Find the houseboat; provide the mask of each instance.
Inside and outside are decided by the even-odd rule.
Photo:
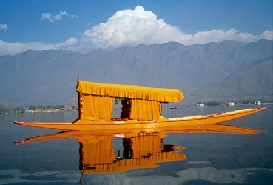
[[[183,93],[177,89],[173,89],[157,88],[129,85],[103,83],[91,82],[82,80],[78,79],[76,90],[78,94],[78,117],[75,121],[66,123],[36,122],[15,121],[14,123],[19,125],[64,130],[90,130],[121,129],[149,129],[165,127],[179,127],[187,125],[201,125],[214,124],[235,119],[241,117],[258,112],[266,108],[256,108],[237,110],[229,112],[200,116],[186,116],[178,118],[166,118],[161,115],[162,111],[162,103],[177,102],[181,101],[184,97]],[[112,117],[113,106],[116,102],[121,101],[122,109],[120,117],[116,118]]]

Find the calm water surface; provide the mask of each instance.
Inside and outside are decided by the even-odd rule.
[[[235,125],[241,127],[268,131],[257,134],[240,134],[207,132],[203,133],[167,133],[137,134],[130,139],[122,138],[124,133],[116,134],[115,139],[105,135],[96,135],[71,133],[70,139],[63,139],[68,134],[57,130],[43,129],[14,125],[13,121],[17,120],[34,121],[74,121],[77,117],[77,112],[63,113],[35,113],[13,114],[0,114],[0,184],[65,184],[92,184],[97,185],[142,184],[171,185],[211,184],[215,185],[220,184],[273,184],[273,105],[265,105],[267,110],[242,118],[224,123],[222,124]],[[167,117],[180,117],[186,115],[201,115],[255,107],[254,105],[245,105],[243,106],[225,107],[219,106],[199,108],[193,107],[183,107],[175,109],[164,108],[163,115]],[[14,141],[23,140],[40,135],[40,140],[30,143],[14,145]]]

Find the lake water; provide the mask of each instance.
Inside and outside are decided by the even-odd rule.
[[[249,116],[223,123],[225,124],[265,131],[257,134],[243,134],[207,132],[199,133],[166,133],[136,134],[130,139],[124,139],[124,133],[115,134],[114,139],[107,134],[77,133],[68,133],[55,130],[20,126],[12,123],[16,120],[35,121],[74,121],[77,117],[77,112],[55,113],[36,113],[0,114],[0,184],[29,184],[33,185],[40,184],[61,184],[68,185],[72,184],[101,185],[139,185],[143,184],[174,185],[210,184],[214,185],[223,184],[273,184],[273,104],[266,104],[266,110]],[[164,117],[180,117],[186,115],[201,115],[255,107],[254,105],[243,105],[231,107],[217,106],[200,108],[194,107],[181,107],[174,109],[164,108],[163,113]],[[36,142],[15,145],[14,142],[31,138]],[[41,140],[36,140],[38,135]]]

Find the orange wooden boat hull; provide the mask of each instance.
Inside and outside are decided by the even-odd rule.
[[[250,109],[245,109],[228,112],[222,113],[213,114],[204,116],[187,116],[179,118],[174,118],[164,119],[153,121],[138,121],[134,120],[120,121],[107,121],[103,120],[95,121],[83,120],[79,119],[74,122],[61,123],[43,122],[32,122],[18,121],[14,121],[14,124],[25,126],[31,126],[41,128],[55,129],[62,130],[102,130],[125,129],[144,129],[165,128],[178,127],[190,125],[206,125],[219,123],[232,120],[252,114],[256,113],[262,110],[264,110],[267,108],[252,108]]]

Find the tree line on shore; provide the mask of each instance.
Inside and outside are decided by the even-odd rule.
[[[65,105],[46,105],[32,106],[34,105],[27,107],[18,105],[11,103],[0,103],[0,114],[9,113],[13,113],[22,112],[22,110],[27,109],[31,110],[40,109],[44,110],[47,109],[62,109],[66,107]],[[262,103],[273,103],[273,98],[257,98],[259,99],[254,99],[240,100],[232,101],[214,100],[210,101],[198,102],[198,104],[203,104],[206,106],[214,106],[223,105],[227,105],[228,102],[233,102],[236,104],[255,104],[255,101],[259,101]]]
[[[215,100],[203,102],[198,102],[198,104],[204,104],[206,106],[212,106],[223,105],[227,105],[229,101],[230,102],[234,102],[236,104],[255,104],[255,101],[260,101],[260,103],[273,103],[273,98],[260,98],[258,99],[253,99],[241,100],[231,101]]]
[[[33,110],[38,109],[43,109],[41,110],[50,109],[61,109],[65,108],[65,105],[52,105],[54,104],[50,105],[52,106],[48,105],[30,106],[28,107],[18,105],[11,103],[1,103],[0,106],[0,114],[9,113],[16,113],[21,112],[25,109]]]

